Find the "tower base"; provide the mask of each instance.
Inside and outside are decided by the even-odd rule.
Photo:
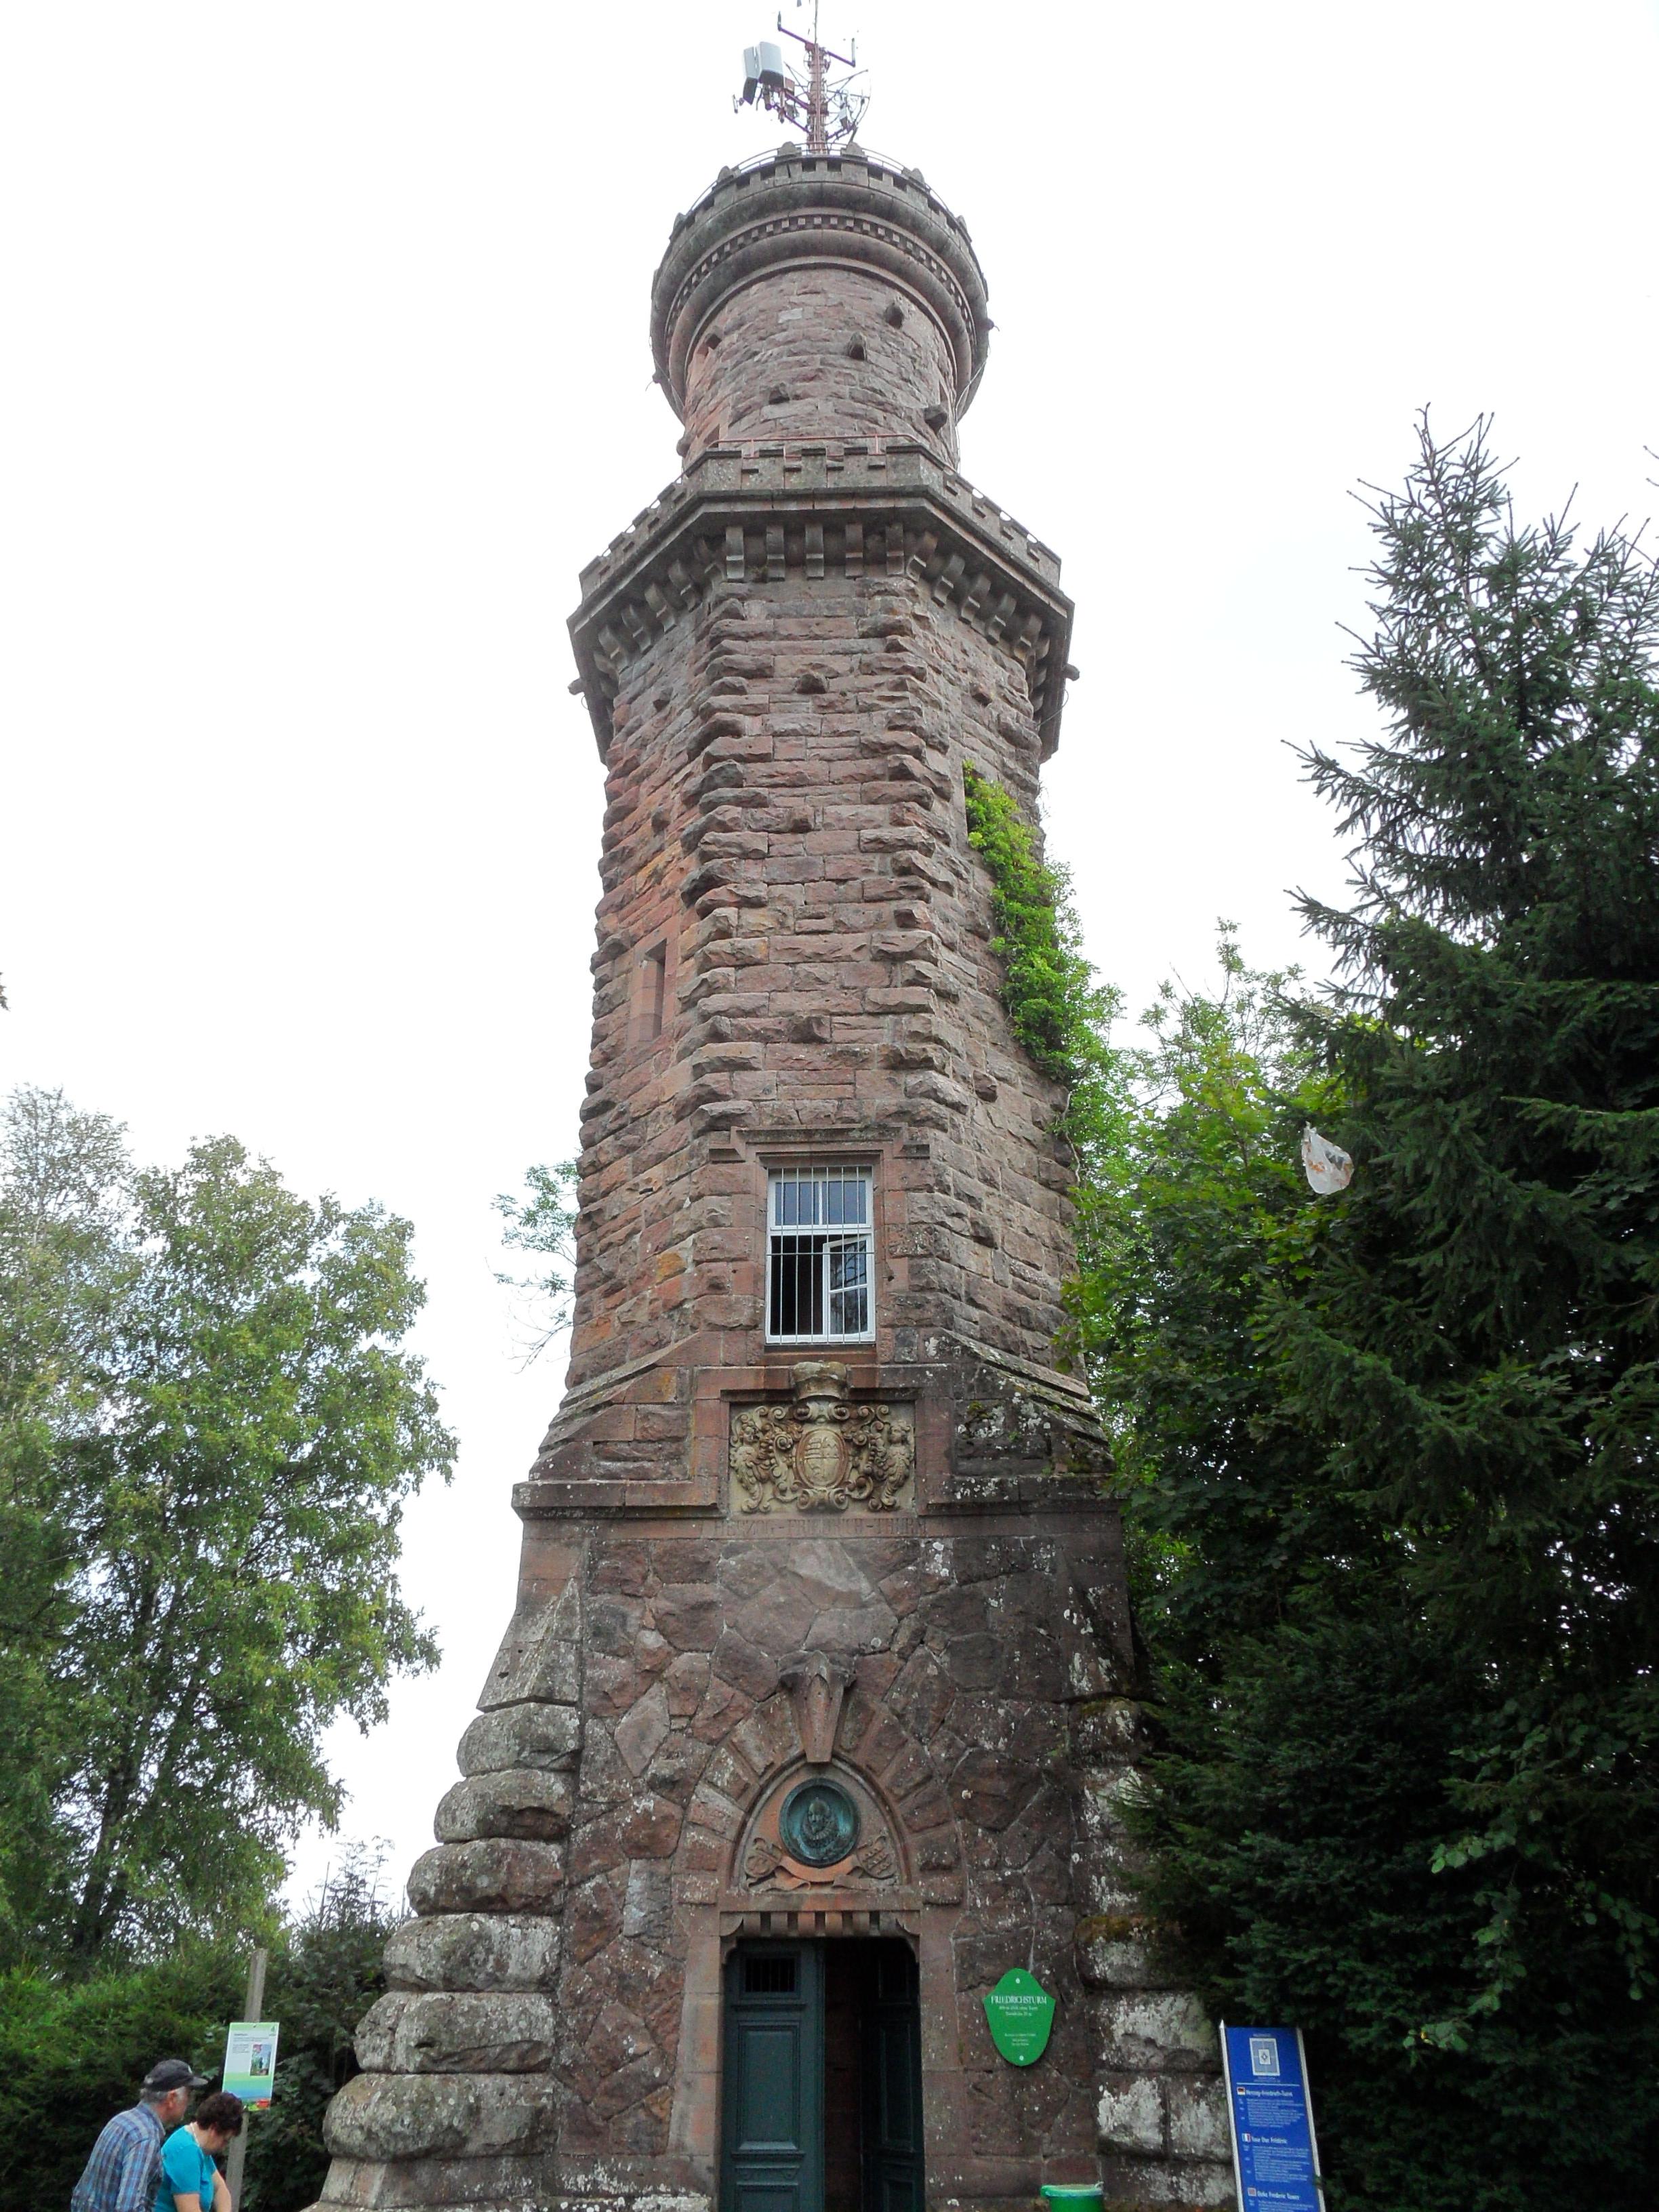
[[[640,2207],[640,2212],[921,2212],[923,2202],[986,2208],[1034,2200],[1041,2183],[1105,2180],[1109,2203],[1217,2205],[1232,2199],[1214,2035],[1200,2007],[1161,1971],[1141,1917],[1121,1812],[1134,1782],[1137,1729],[1115,1508],[1056,1484],[1052,1495],[973,1512],[778,1514],[744,1520],[539,1518],[527,1527],[520,1602],[460,1751],[461,1772],[409,1885],[416,1915],[391,1942],[389,1984],[357,2038],[364,2069],[331,2107],[325,2208]],[[917,2187],[871,2203],[869,2112],[823,2058],[822,2021],[788,2063],[823,2072],[824,2108],[783,2118],[808,2139],[793,2165],[757,2184],[752,2145],[739,2142],[731,2015],[734,1954],[813,1961],[845,1942],[899,1945],[915,1965],[920,2112]],[[1011,1966],[1029,1969],[1057,2004],[1048,2049],[1024,2068],[998,2056],[981,2000]]]

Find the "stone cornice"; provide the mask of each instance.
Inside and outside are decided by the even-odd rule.
[[[1057,745],[1071,636],[1072,604],[1059,587],[1059,558],[923,447],[909,445],[860,446],[713,447],[581,572],[583,601],[569,623],[580,682],[603,757],[611,738],[611,706],[635,658],[718,583],[879,574],[912,576],[1023,664],[1047,758]]]

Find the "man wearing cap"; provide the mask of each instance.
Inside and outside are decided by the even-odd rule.
[[[150,2212],[160,2174],[163,2139],[183,2121],[193,2091],[207,2087],[207,2081],[181,2059],[163,2059],[152,2067],[142,2083],[138,2104],[112,2118],[101,2131],[71,2198],[72,2212]]]

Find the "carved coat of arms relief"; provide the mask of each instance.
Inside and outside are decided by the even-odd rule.
[[[848,1370],[835,1361],[806,1361],[793,1369],[793,1403],[750,1405],[732,1411],[729,1457],[735,1500],[743,1511],[842,1512],[854,1506],[880,1512],[899,1505],[915,1472],[915,1413],[908,1404],[850,1401]]]

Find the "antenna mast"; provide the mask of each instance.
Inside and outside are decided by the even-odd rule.
[[[744,90],[733,100],[734,112],[756,103],[805,132],[808,152],[821,155],[852,139],[868,105],[868,93],[856,88],[863,72],[857,68],[855,41],[851,54],[844,57],[824,46],[819,38],[819,0],[812,0],[812,30],[808,37],[788,29],[778,15],[777,31],[805,49],[805,74],[785,64],[782,48],[769,41],[744,50]],[[851,74],[831,78],[828,65],[832,64]]]

